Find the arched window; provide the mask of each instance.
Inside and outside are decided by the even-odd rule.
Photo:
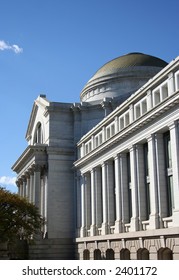
[[[34,136],[34,144],[42,144],[43,143],[43,139],[42,126],[40,122],[39,122],[36,127],[35,133]]]
[[[173,260],[173,252],[168,248],[161,248],[160,250],[159,248],[158,255],[158,260]]]
[[[120,252],[120,259],[123,260],[130,260],[130,251],[127,249],[122,249]]]
[[[114,260],[114,250],[112,249],[107,249],[106,254],[106,260]]]
[[[149,251],[145,248],[141,248],[143,249],[139,249],[137,252],[137,260],[149,260]]]
[[[95,249],[94,252],[94,260],[101,260],[101,251],[99,249]]]
[[[87,249],[83,251],[83,260],[89,260],[90,258],[90,253],[88,249]]]

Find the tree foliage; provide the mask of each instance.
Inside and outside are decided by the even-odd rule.
[[[42,224],[43,224],[43,220],[39,214],[37,207],[30,203],[24,198],[22,198],[18,195],[10,192],[4,188],[0,187],[0,243],[4,242],[8,242],[12,241],[17,238],[22,239],[30,240],[33,234],[39,234]]]

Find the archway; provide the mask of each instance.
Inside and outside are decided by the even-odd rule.
[[[85,249],[83,252],[83,260],[90,260],[90,253],[88,249]]]
[[[173,254],[172,250],[171,250],[168,248],[161,248],[160,250],[159,248],[158,255],[158,260],[173,260]]]
[[[114,260],[115,259],[114,256],[114,250],[112,249],[107,249],[106,254],[106,260]]]
[[[122,249],[120,252],[120,259],[123,260],[130,260],[130,251],[127,249]]]
[[[101,260],[101,251],[99,249],[95,249],[94,252],[94,260]]]
[[[137,252],[137,260],[149,260],[149,251],[145,248],[141,248],[143,249],[139,249]]]

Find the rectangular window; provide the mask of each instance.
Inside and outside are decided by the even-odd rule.
[[[142,114],[145,114],[147,111],[147,101],[145,98],[142,102]]]
[[[168,96],[168,84],[166,83],[161,87],[162,99],[162,100],[166,99]]]
[[[136,119],[140,117],[141,115],[140,103],[139,105],[138,103],[135,107],[135,115]]]
[[[120,120],[120,130],[124,128],[124,117],[121,117]]]
[[[160,97],[160,91],[158,88],[157,90],[153,92],[154,96],[154,105],[156,105],[160,103],[161,102]]]
[[[176,90],[179,90],[179,71],[175,73],[175,84]]]
[[[125,116],[125,126],[129,125],[129,113],[126,113]]]

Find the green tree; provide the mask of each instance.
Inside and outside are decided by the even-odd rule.
[[[22,198],[18,195],[10,192],[4,188],[0,187],[0,243],[7,242],[11,242],[14,240],[21,239],[28,240],[32,239],[32,235],[35,235],[40,233],[41,228],[43,224],[43,220],[38,211],[37,207],[30,203],[24,198]]]

